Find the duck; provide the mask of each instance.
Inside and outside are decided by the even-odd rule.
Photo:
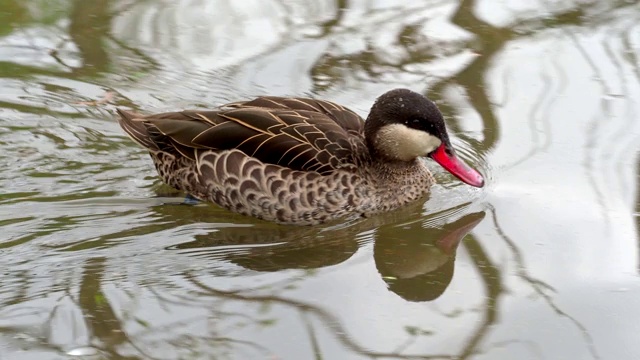
[[[375,99],[366,120],[348,108],[333,102],[311,98],[266,96],[221,105],[212,110],[190,110],[144,115],[118,108],[118,123],[130,138],[148,150],[159,176],[164,183],[201,201],[210,202],[233,212],[280,224],[301,225],[316,225],[332,221],[366,217],[394,210],[425,197],[435,180],[422,157],[433,160],[464,183],[474,187],[484,187],[484,180],[481,174],[459,159],[450,141],[443,116],[435,103],[422,94],[406,89],[392,89]]]

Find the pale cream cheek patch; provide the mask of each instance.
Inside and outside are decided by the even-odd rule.
[[[405,161],[409,161],[421,156],[425,156],[438,148],[441,144],[441,140],[434,136],[423,131],[412,129],[402,124],[393,124],[382,127],[379,131],[375,143],[377,149],[381,151],[386,156],[390,158]]]

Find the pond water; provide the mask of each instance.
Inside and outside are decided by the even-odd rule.
[[[635,1],[347,0],[245,0],[2,0],[0,8],[0,359],[640,359],[640,306],[640,3]],[[338,102],[365,116],[376,96],[400,86],[426,94],[439,104],[460,155],[486,175],[487,187],[474,190],[433,166],[439,181],[427,200],[392,213],[348,223],[314,227],[279,226],[229,213],[211,204],[184,205],[182,195],[161,184],[146,152],[126,137],[115,121],[114,109],[119,106],[146,112],[208,107],[262,94],[317,97]]]

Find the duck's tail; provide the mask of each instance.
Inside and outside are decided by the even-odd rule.
[[[118,121],[123,130],[128,134],[131,139],[150,150],[159,150],[158,146],[152,139],[150,135],[149,130],[144,121],[144,116],[131,112],[120,109],[116,109],[120,117],[119,117]]]

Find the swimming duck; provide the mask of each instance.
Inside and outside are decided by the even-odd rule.
[[[456,157],[448,136],[442,114],[434,103],[421,94],[405,89],[394,89],[380,96],[373,105],[366,121],[350,109],[332,102],[307,98],[264,96],[252,100],[225,104],[214,110],[198,110],[142,115],[118,109],[120,125],[133,140],[148,149],[159,175],[165,183],[198,199],[211,202],[237,213],[283,224],[314,225],[337,219],[371,215],[396,209],[425,196],[435,181],[421,157],[429,157],[462,181],[477,188],[484,185],[483,177]]]

